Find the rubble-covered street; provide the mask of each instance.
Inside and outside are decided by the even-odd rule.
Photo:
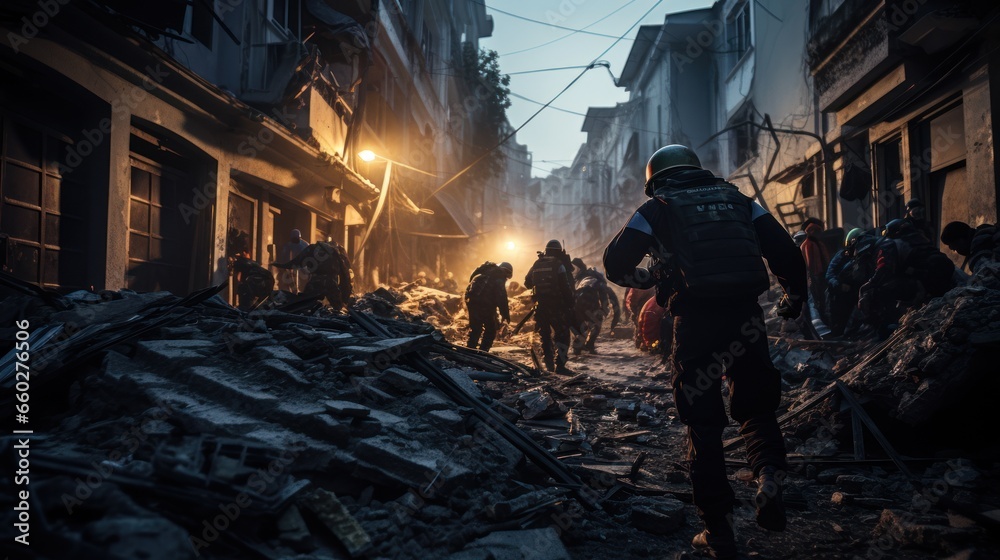
[[[0,5],[0,412],[0,559],[5,560],[697,560],[975,560],[1000,558],[1000,375],[1000,104],[1000,2],[953,0],[1,0]]]
[[[418,308],[436,293],[417,289],[414,294],[384,290],[361,297],[348,316],[318,309],[298,314],[272,310],[242,314],[208,292],[181,299],[168,293],[81,293],[61,298],[21,295],[5,299],[4,320],[19,314],[31,321],[37,373],[31,379],[31,549],[38,558],[637,558],[684,557],[697,524],[686,473],[684,427],[676,420],[667,366],[635,349],[631,338],[602,337],[597,352],[572,357],[573,376],[537,375],[525,346],[503,345],[492,356],[456,347],[427,323],[399,308]],[[967,406],[996,385],[989,364],[997,355],[994,331],[1000,314],[990,303],[1000,290],[963,287],[905,319],[899,335],[881,346],[811,342],[774,332],[771,351],[784,376],[784,430],[793,468],[785,488],[790,530],[771,534],[753,523],[752,484],[736,442],[727,464],[741,506],[736,509],[737,538],[758,558],[988,558],[1000,553],[994,534],[1000,513],[1000,470],[995,439],[951,440],[928,428],[932,416],[961,424],[986,415]],[[894,402],[919,403],[919,411],[886,408],[879,400],[883,380],[900,375]],[[873,419],[877,432],[852,424],[850,404],[862,402],[858,416]],[[2,370],[4,387],[15,385],[10,354]],[[14,526],[15,496],[7,496],[5,525]],[[934,367],[943,351],[957,368]],[[4,438],[4,454],[14,454],[16,440]],[[843,382],[853,398],[830,390]],[[927,340],[914,337],[901,336],[919,328]]]

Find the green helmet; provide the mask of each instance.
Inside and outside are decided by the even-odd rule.
[[[853,228],[847,235],[845,239],[845,247],[850,245],[853,241],[859,237],[864,234],[864,230],[861,228]]]
[[[650,158],[646,167],[646,185],[648,185],[653,179],[669,170],[684,168],[701,168],[701,163],[696,153],[688,147],[677,144],[673,144],[658,149]]]

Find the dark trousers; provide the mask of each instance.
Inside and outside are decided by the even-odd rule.
[[[472,348],[478,348],[483,351],[489,351],[495,339],[497,331],[497,327],[495,313],[495,307],[487,308],[483,306],[472,305],[468,307],[470,331],[467,347]],[[482,336],[482,340],[480,345],[480,336]]]
[[[832,335],[837,336],[843,335],[847,327],[853,311],[857,306],[858,300],[858,294],[857,290],[845,292],[831,292],[828,303],[830,318],[830,322],[829,326]]]
[[[599,337],[606,314],[597,298],[578,298],[575,306],[576,320],[581,329],[579,335],[575,338],[573,347],[576,354],[582,349],[594,350],[597,338]]]
[[[775,411],[780,402],[781,381],[779,372],[771,362],[761,308],[754,301],[734,307],[704,309],[674,317],[673,336],[673,389],[679,419],[688,426],[693,500],[702,518],[717,519],[731,513],[734,495],[727,479],[722,444],[722,432],[729,422],[721,392],[721,378],[725,373],[730,393],[730,414],[740,425],[740,433],[746,445],[747,459],[756,477],[764,466],[774,466],[783,470],[787,468],[784,441],[776,420]]]
[[[570,329],[566,310],[554,305],[543,305],[540,301],[535,313],[535,328],[540,336],[544,362],[546,366],[564,366],[568,358],[567,353],[570,341]]]

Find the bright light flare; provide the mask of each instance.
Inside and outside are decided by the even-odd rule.
[[[371,162],[376,158],[376,154],[370,150],[364,150],[358,153],[359,158],[366,162]]]
[[[505,246],[507,250],[512,251],[516,249],[516,245],[514,241],[510,241],[506,242]]]

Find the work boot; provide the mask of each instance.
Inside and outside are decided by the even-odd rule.
[[[545,357],[543,360],[545,369],[547,372],[551,372],[555,371],[555,367],[553,358],[549,357]]]
[[[763,468],[757,479],[758,488],[754,499],[756,507],[756,520],[759,526],[765,529],[773,531],[781,531],[785,530],[787,522],[782,496],[782,490],[785,472],[773,466],[768,466]]]
[[[555,372],[556,374],[570,376],[576,373],[568,368],[563,364],[560,364],[556,367]]]
[[[705,519],[705,529],[694,536],[691,543],[694,548],[706,553],[712,558],[723,559],[739,559],[734,531],[728,519],[723,518],[718,520]]]

